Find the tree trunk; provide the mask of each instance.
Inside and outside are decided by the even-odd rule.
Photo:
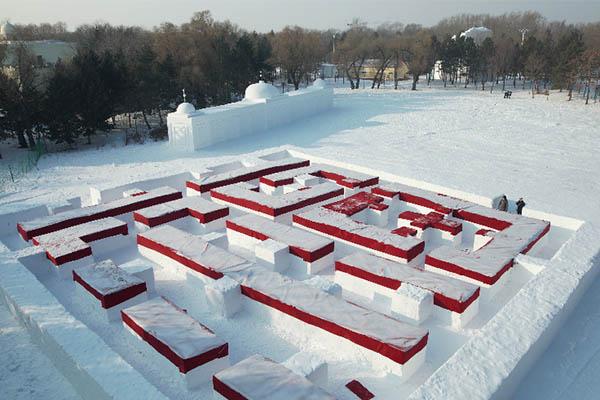
[[[31,131],[29,130],[26,131],[27,139],[29,144],[29,148],[32,150],[35,149],[36,145],[36,143],[33,135]]]
[[[503,84],[502,91],[505,91],[506,83],[506,75],[504,75],[503,78]]]
[[[413,74],[413,79],[411,91],[416,91],[416,86],[419,79],[419,78],[418,74]]]
[[[163,126],[163,121],[162,114],[160,108],[157,109],[159,110],[157,110],[159,118],[160,126]]]
[[[28,148],[28,145],[25,136],[23,132],[19,132],[17,135],[19,146],[21,148]]]
[[[146,113],[143,109],[142,112],[143,118],[148,130],[152,129],[151,128],[151,127],[148,121]]]
[[[93,129],[89,128],[87,130],[86,128],[87,144],[90,145],[91,143],[91,136],[93,132]]]

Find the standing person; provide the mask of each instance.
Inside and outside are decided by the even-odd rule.
[[[517,214],[521,215],[523,209],[526,204],[523,199],[524,198],[520,197],[516,204],[517,206]]]
[[[508,201],[506,195],[502,195],[502,196],[498,204],[498,210],[507,212],[506,211],[508,210]]]

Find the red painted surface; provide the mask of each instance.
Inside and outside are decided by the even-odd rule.
[[[448,271],[460,275],[465,276],[486,284],[491,285],[495,284],[505,272],[509,270],[513,265],[513,259],[504,266],[493,276],[487,276],[478,272],[467,269],[453,263],[435,258],[427,255],[425,259],[425,263],[430,266]]]
[[[213,374],[213,389],[218,393],[225,398],[229,400],[250,400],[233,389],[221,381]]]
[[[336,271],[340,271],[371,282],[396,291],[401,286],[402,281],[387,277],[377,275],[363,269],[358,266],[354,266],[337,261],[336,260],[335,265]],[[473,295],[464,301],[462,301],[448,297],[441,293],[433,292],[434,296],[434,304],[442,308],[458,313],[463,313],[479,296],[480,289],[478,288],[473,294]]]
[[[167,246],[144,237],[140,233],[137,236],[137,241],[138,245],[143,246],[160,253],[199,273],[216,280],[222,278],[223,274],[210,268],[210,266],[206,266],[199,263],[180,254],[175,250]]]
[[[409,262],[423,252],[424,248],[424,241],[408,249],[403,249],[381,242],[376,239],[362,236],[353,232],[343,230],[335,226],[322,222],[314,221],[306,219],[298,215],[293,215],[293,222],[306,227],[361,246],[397,257],[404,259]]]
[[[99,292],[79,276],[75,270],[73,272],[73,280],[83,287],[101,302],[101,306],[105,309],[109,309],[130,299],[146,291],[147,290],[145,282],[132,286],[126,288],[122,290],[105,295]]]
[[[343,199],[323,206],[324,208],[350,216],[356,214],[370,206],[375,206],[383,202],[383,198],[366,192],[358,192],[358,193]],[[383,204],[386,207],[387,209],[387,205]]]
[[[394,361],[400,364],[404,364],[427,345],[428,333],[414,346],[407,351],[401,349],[392,345],[339,325],[314,315],[308,313],[293,306],[280,301],[245,285],[241,285],[242,294],[256,301],[278,310],[297,319],[309,324],[327,331],[335,335],[346,339],[360,346],[368,349]]]
[[[186,187],[197,191],[201,193],[204,193],[216,188],[236,183],[249,181],[260,178],[262,176],[284,171],[308,166],[311,162],[308,160],[304,160],[296,163],[274,166],[247,173],[241,173],[238,175],[231,178],[205,184],[200,184],[194,181],[186,181]]]
[[[73,235],[72,240],[81,240],[87,243],[103,239],[121,234],[122,235],[128,235],[128,229],[127,225],[124,221],[123,224],[113,228],[102,230],[86,235],[84,235],[78,238]],[[46,250],[46,256],[54,265],[59,266],[63,264],[81,259],[88,256],[92,255],[92,250],[90,247],[78,250],[58,257],[53,255],[50,251]],[[34,237],[32,241],[34,245],[39,245],[39,243]]]
[[[148,199],[140,200],[135,197],[131,197],[131,203],[118,207],[112,208],[99,212],[77,217],[70,218],[51,224],[27,231],[18,223],[17,230],[26,242],[36,236],[40,236],[45,234],[50,233],[84,223],[109,217],[114,217],[158,204],[182,198],[182,194],[178,192],[168,194],[154,197]],[[94,206],[89,207],[93,208]]]
[[[170,347],[167,343],[165,343],[146,331],[140,326],[122,310],[121,315],[122,320],[126,324],[145,341],[156,350],[176,366],[177,366],[180,372],[185,374],[197,367],[219,358],[227,357],[228,353],[228,344],[226,343],[209,351],[190,358],[184,359],[177,355]]]
[[[204,213],[188,208],[184,208],[167,213],[154,217],[146,217],[138,212],[133,213],[134,220],[149,227],[154,227],[160,225],[189,216],[196,218],[201,223],[208,223],[227,216],[229,215],[229,211],[228,207],[224,207],[224,208],[210,212]]]
[[[393,230],[391,232],[392,234],[396,234],[404,237],[413,236],[413,237],[417,235],[417,231],[416,229],[404,226]]]
[[[290,254],[297,256],[308,262],[313,262],[318,260],[334,251],[334,242],[315,250],[308,250],[298,246],[288,245]],[[237,224],[229,220],[225,222],[227,228],[262,241],[269,239],[267,235],[255,230]]]
[[[369,391],[366,387],[356,380],[352,380],[345,385],[350,391],[356,395],[358,399],[363,400],[369,400],[374,399],[375,395]]]
[[[312,205],[319,203],[323,201],[343,195],[343,189],[337,189],[330,192],[294,203],[284,207],[275,208],[267,204],[265,204],[243,198],[235,197],[221,193],[216,190],[211,190],[211,197],[248,209],[267,215],[274,217],[281,215]]]

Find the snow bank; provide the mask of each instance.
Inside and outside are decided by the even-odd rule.
[[[164,399],[165,397],[138,372],[109,347],[104,341],[85,325],[73,317],[30,271],[19,263],[10,261],[0,255],[2,266],[0,270],[0,289],[1,299],[9,306],[13,313],[27,329],[38,346],[53,362],[83,398],[107,399]]]

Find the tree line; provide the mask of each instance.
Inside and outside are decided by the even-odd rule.
[[[247,31],[227,21],[215,21],[208,11],[201,11],[184,24],[164,23],[150,30],[134,27],[105,24],[83,25],[70,32],[63,23],[16,25],[14,36],[18,45],[11,48],[13,64],[10,73],[0,73],[0,138],[16,137],[21,146],[33,148],[41,138],[72,145],[78,137],[90,137],[97,132],[109,129],[117,116],[139,115],[149,131],[155,119],[164,128],[166,114],[182,101],[181,89],[185,88],[188,98],[197,108],[219,105],[241,99],[245,88],[260,78],[296,89],[318,77],[321,64],[325,62],[336,64],[338,76],[353,89],[359,89],[365,64],[375,65],[376,72],[369,85],[378,89],[385,79],[385,70],[393,69],[393,87],[398,88],[401,66],[407,66],[414,91],[421,80],[441,79],[445,86],[488,88],[524,85],[527,80],[532,87],[532,94],[552,88],[568,91],[569,99],[576,84],[587,88],[588,97],[600,67],[600,23],[574,25],[563,22],[549,22],[536,12],[513,13],[497,16],[464,14],[445,19],[432,27],[395,23],[372,28],[356,19],[343,31],[329,30],[321,31],[292,26],[277,32],[260,33]],[[26,41],[47,39],[63,40],[75,44],[75,55],[71,60],[59,62],[49,71],[38,68],[35,57],[27,48]],[[481,42],[459,34],[472,26],[485,26],[494,33]],[[8,48],[0,43],[0,62],[7,57]]]

